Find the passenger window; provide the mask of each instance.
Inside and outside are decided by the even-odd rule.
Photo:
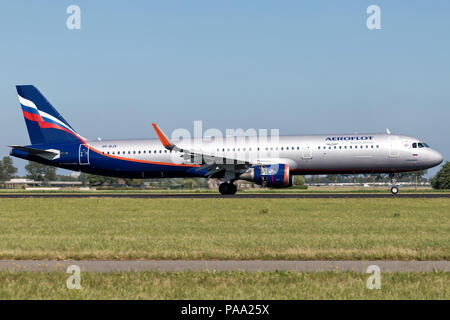
[[[422,143],[418,143],[418,147],[421,148],[425,147],[424,146]]]
[[[413,143],[412,146],[413,148],[417,148],[417,143]]]

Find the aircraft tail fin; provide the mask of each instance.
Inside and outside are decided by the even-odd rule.
[[[37,88],[31,85],[16,85],[19,100],[27,127],[29,136],[32,144],[59,143],[78,143],[83,142],[84,139],[76,133],[76,132],[41,93]]]

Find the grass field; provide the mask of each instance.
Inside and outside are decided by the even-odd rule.
[[[86,199],[0,199],[0,259],[297,259],[301,260],[318,259],[381,259],[450,260],[450,199],[233,199],[138,199],[90,198]]]
[[[368,274],[348,272],[342,273],[327,272],[307,273],[275,272],[248,273],[238,272],[185,272],[179,273],[149,272],[135,273],[131,272],[99,273],[81,273],[81,290],[69,290],[66,286],[66,281],[69,275],[63,272],[39,273],[24,272],[18,273],[0,272],[0,299],[450,299],[450,273],[381,273],[381,290],[369,290],[366,286]]]
[[[33,190],[17,189],[0,189],[0,194],[65,194],[69,193],[84,194],[153,194],[181,194],[219,194],[218,190],[214,189],[121,189],[99,190],[91,189],[93,190],[63,189],[57,190],[41,190],[37,189]],[[272,193],[277,194],[281,194],[285,193],[289,194],[296,193],[300,194],[333,193],[381,193],[390,194],[390,187],[376,188],[361,188],[339,187],[335,188],[331,187],[311,187],[307,189],[293,188],[271,189],[267,188],[261,189],[243,189],[238,191],[238,194]],[[445,194],[449,194],[450,190],[437,190],[429,188],[418,188],[417,190],[413,187],[400,187],[400,193],[416,193],[420,194],[424,193]]]

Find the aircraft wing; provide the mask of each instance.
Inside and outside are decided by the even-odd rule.
[[[154,122],[152,125],[156,132],[159,139],[164,147],[169,150],[179,152],[181,153],[181,157],[190,162],[200,165],[196,171],[207,170],[207,178],[223,178],[227,181],[233,180],[240,174],[244,172],[249,168],[257,164],[252,162],[236,158],[222,157],[215,155],[206,153],[200,150],[194,150],[184,149],[179,147],[170,141],[167,137],[157,125]]]

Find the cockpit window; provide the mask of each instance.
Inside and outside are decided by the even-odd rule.
[[[420,143],[419,141],[418,146],[420,148],[426,147],[424,143]]]
[[[414,143],[412,144],[412,148],[423,148],[425,147],[429,148],[429,145],[427,143],[419,142],[418,143]]]

